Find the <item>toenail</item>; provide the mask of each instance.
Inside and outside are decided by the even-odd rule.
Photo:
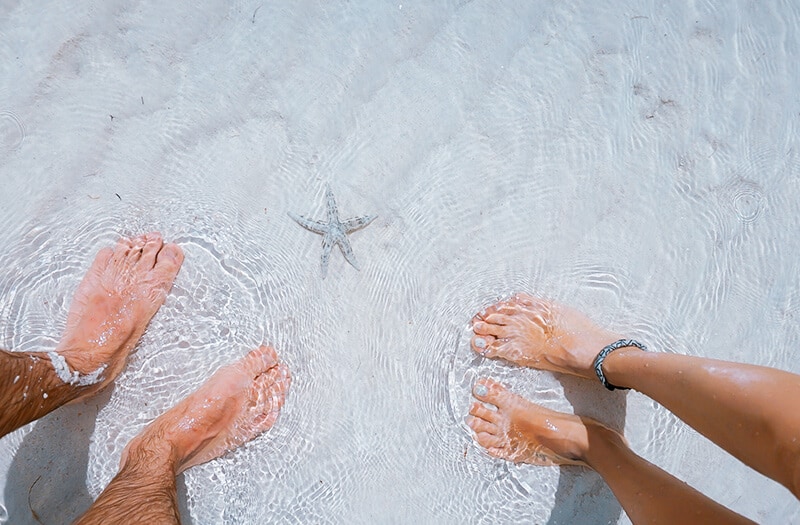
[[[476,384],[478,385],[475,385],[474,390],[475,395],[483,397],[484,396],[488,395],[488,388],[484,385],[480,384]]]
[[[166,246],[162,251],[163,254],[168,257],[172,259],[173,261],[177,262],[178,258],[178,252],[171,246]]]
[[[482,349],[486,348],[486,340],[483,338],[475,338],[474,341],[474,345],[478,348]]]

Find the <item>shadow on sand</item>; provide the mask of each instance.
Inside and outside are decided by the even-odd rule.
[[[95,426],[95,420],[100,408],[109,401],[112,389],[108,389],[95,397],[80,403],[59,408],[36,422],[32,430],[25,436],[14,457],[8,473],[5,491],[5,499],[9,516],[9,524],[69,524],[89,508],[93,501],[86,488],[89,443]]]
[[[597,473],[587,468],[567,466],[561,467],[555,497],[555,501],[547,525],[598,524],[616,524],[623,509],[609,488]],[[557,378],[562,384],[565,396],[573,407],[575,414],[592,417],[602,422],[609,427],[622,433],[624,428],[626,413],[626,395],[608,391],[598,383],[594,384],[583,379],[564,375]],[[602,399],[600,404],[597,399]]]
[[[96,417],[100,410],[109,400],[113,391],[112,387],[83,402],[59,408],[36,422],[34,428],[25,436],[14,457],[8,473],[4,496],[8,513],[8,523],[16,525],[69,525],[88,510],[93,500],[86,487],[89,445],[95,426]],[[178,503],[183,523],[191,523],[187,505],[187,496],[183,475],[177,478]]]

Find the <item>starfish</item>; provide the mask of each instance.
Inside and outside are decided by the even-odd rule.
[[[327,222],[322,222],[289,212],[290,217],[303,227],[315,233],[323,235],[322,245],[323,249],[321,260],[322,279],[326,277],[328,263],[333,246],[338,245],[345,259],[356,269],[360,270],[351,247],[347,234],[353,232],[366,226],[375,219],[378,215],[368,215],[351,218],[340,222],[337,206],[330,186],[326,185]]]

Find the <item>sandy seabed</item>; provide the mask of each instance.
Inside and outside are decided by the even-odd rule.
[[[606,394],[598,385],[476,359],[467,348],[469,318],[497,298],[522,289],[567,303],[655,349],[772,366],[800,373],[800,97],[800,7],[793,1],[711,3],[548,1],[312,2],[111,0],[106,2],[1,2],[0,20],[0,345],[17,351],[53,349],[73,292],[96,251],[121,236],[156,230],[183,247],[187,258],[171,294],[112,390],[84,404],[66,407],[0,441],[0,499],[7,523],[70,523],[114,476],[122,448],[134,434],[219,368],[261,343],[273,343],[293,370],[294,386],[276,428],[246,446],[179,478],[182,515],[186,523],[628,523],[603,480],[585,469],[516,467],[491,459],[473,444],[462,422],[474,377],[489,373],[545,406],[598,417],[625,431],[635,451],[734,510],[765,524],[799,522],[800,505],[784,488],[743,466],[638,393]],[[377,213],[379,219],[350,237],[361,272],[334,250],[326,280],[319,274],[320,238],[294,224],[287,211],[323,218],[325,184],[331,185],[343,217]]]

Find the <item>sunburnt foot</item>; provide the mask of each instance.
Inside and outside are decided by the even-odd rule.
[[[475,439],[491,456],[518,463],[525,463],[544,466],[567,465],[586,465],[583,460],[589,445],[588,427],[594,426],[612,432],[593,420],[549,410],[512,393],[493,380],[483,379],[476,383],[473,394],[480,401],[472,404],[467,423],[475,433]],[[486,407],[483,402],[495,406],[496,411]]]
[[[570,308],[524,294],[517,294],[509,299],[496,303],[472,319],[474,335],[471,342],[473,350],[488,357],[501,358],[521,366],[571,374],[586,378],[594,378],[593,361],[603,347],[621,338],[612,332],[602,329],[581,313]]]
[[[112,381],[121,371],[129,354],[141,336],[150,320],[163,303],[183,261],[183,252],[176,244],[164,244],[159,233],[149,233],[130,239],[122,238],[114,249],[106,248],[100,251],[77,289],[70,307],[65,330],[55,353],[50,354],[61,379],[78,384],[93,384],[84,395],[89,395]],[[90,381],[83,382],[89,376]]]
[[[126,448],[122,456],[122,466],[126,463],[129,454],[139,454],[145,449],[152,447],[157,450],[166,448],[176,474],[196,465],[212,460],[250,440],[272,427],[278,416],[290,384],[290,375],[287,367],[278,362],[278,356],[272,348],[264,346],[252,351],[239,361],[220,369],[197,390],[154,421],[137,436]]]

